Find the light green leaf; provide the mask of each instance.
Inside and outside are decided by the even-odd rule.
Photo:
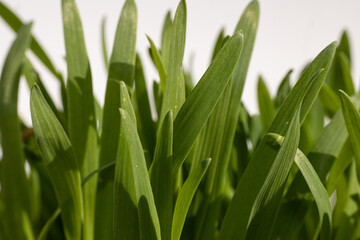
[[[340,90],[340,95],[342,110],[345,121],[346,127],[351,141],[353,152],[355,159],[356,167],[358,175],[360,174],[360,115],[358,111],[352,102],[350,98],[344,91]]]
[[[337,95],[326,83],[322,86],[320,93],[319,94],[319,98],[323,108],[328,117],[332,117],[337,113],[341,106],[339,97]]]
[[[273,164],[277,154],[277,151],[268,146],[263,139],[254,153],[250,162],[241,178],[234,195],[233,199],[230,204],[223,222],[220,234],[220,239],[244,239],[248,223],[251,219],[251,210],[259,194],[267,179],[267,176]],[[302,123],[311,107],[313,102],[317,96],[333,58],[336,44],[332,43],[320,53],[308,67],[292,90],[279,110],[268,131],[284,135],[287,131],[292,118],[301,102],[300,123]]]
[[[134,121],[125,110],[120,109],[121,120],[120,129],[119,145],[115,169],[114,190],[114,235],[115,239],[160,239],[160,227],[148,174],[144,155],[140,140],[135,127]]]
[[[170,47],[172,35],[171,29],[172,31],[172,24],[171,13],[169,10],[165,18],[162,30],[161,43],[161,53],[164,63],[165,69],[169,68],[168,67],[169,60],[170,54]]]
[[[80,180],[79,168],[69,139],[61,125],[45,100],[39,88],[35,85],[31,92],[30,104],[35,137],[43,160],[48,170],[61,210],[61,216],[63,221],[65,234],[67,239],[80,239],[82,231],[83,209]]]
[[[332,211],[331,206],[328,195],[322,183],[313,167],[305,155],[298,149],[296,153],[294,161],[297,165],[307,184],[315,200],[317,206],[320,219],[320,226],[322,226],[321,237],[323,239],[331,239],[331,233]],[[277,144],[281,146],[284,144],[284,139],[282,136],[275,134],[267,134],[275,139]]]
[[[283,103],[290,92],[291,90],[290,81],[290,77],[293,71],[292,69],[290,70],[289,70],[281,82],[278,88],[274,101],[275,106],[277,109],[280,108],[281,104]]]
[[[160,130],[159,131],[159,137],[157,141],[154,158],[152,165],[150,169],[150,177],[155,203],[157,210],[159,218],[161,230],[161,239],[171,239],[171,227],[173,215],[173,177],[171,173],[172,159],[173,137],[173,118],[172,113],[173,112],[169,111],[164,120]]]
[[[185,83],[182,77],[182,64],[184,53],[185,48],[186,28],[186,21],[187,15],[186,4],[185,0],[181,0],[176,11],[171,31],[172,31],[171,40],[169,51],[169,62],[167,68],[167,74],[166,85],[161,109],[161,113],[159,117],[159,123],[161,124],[165,116],[169,110],[172,110],[175,118],[177,114],[182,105],[185,100]]]
[[[211,62],[215,57],[216,55],[224,44],[224,42],[223,42],[225,38],[225,31],[223,27],[218,35],[213,51],[211,59]]]
[[[173,221],[172,225],[171,240],[179,240],[180,238],[184,223],[191,203],[194,195],[211,161],[210,159],[204,159],[195,169],[189,176],[181,189],[175,205]]]
[[[260,115],[262,123],[263,131],[265,132],[270,125],[276,114],[276,113],[270,94],[264,81],[262,77],[260,75],[258,79],[257,92],[258,102]]]
[[[1,115],[0,120],[0,137],[3,154],[1,174],[1,197],[5,206],[3,226],[5,239],[34,239],[32,231],[30,216],[30,205],[29,201],[30,197],[29,188],[29,184],[26,177],[24,167],[25,159],[22,147],[20,128],[20,124],[17,113],[19,83],[25,57],[25,50],[29,47],[31,38],[31,24],[27,24],[20,28],[16,39],[12,45],[5,60],[1,75],[0,88],[0,111]]]
[[[61,213],[61,209],[59,208],[58,207],[55,211],[47,221],[45,225],[42,228],[37,239],[40,240],[45,240],[47,239],[47,235],[50,229],[54,223],[55,221]]]
[[[150,37],[148,35],[147,38],[150,44],[151,48],[151,50],[154,61],[155,64],[159,74],[162,91],[165,92],[165,90],[167,75],[166,70],[161,56],[154,43]]]
[[[172,171],[173,175],[175,175],[193,146],[197,137],[216,105],[228,82],[239,57],[242,48],[243,36],[241,32],[237,32],[225,45],[219,52],[207,70],[181,108],[178,115],[175,119],[174,124],[174,157]]]
[[[339,60],[343,76],[344,86],[345,87],[344,91],[351,96],[352,95],[356,92],[355,91],[352,76],[351,77],[350,61],[346,54],[342,52],[340,52],[339,55]]]
[[[106,29],[106,18],[104,17],[102,18],[101,27],[101,36],[102,52],[104,63],[106,70],[109,70],[109,61],[107,48]]]
[[[75,1],[76,0],[62,0],[62,10],[65,44],[67,68],[68,72],[67,92],[68,102],[68,132],[76,157],[80,170],[81,176],[86,176],[90,173],[98,168],[98,135],[97,131],[95,109],[90,66],[86,50],[85,43],[81,21]],[[84,214],[83,235],[85,239],[92,240],[94,232],[95,210],[95,206],[97,182],[97,176],[88,182],[83,188],[84,210]]]

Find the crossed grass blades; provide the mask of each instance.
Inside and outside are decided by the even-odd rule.
[[[152,86],[153,97],[150,101],[140,56],[136,54],[137,10],[134,0],[126,0],[119,19],[111,56],[107,55],[104,20],[102,26],[104,62],[108,73],[104,107],[93,97],[91,69],[87,54],[80,17],[74,0],[62,0],[62,8],[67,67],[67,78],[59,72],[31,32],[31,24],[24,24],[7,6],[0,2],[0,16],[18,34],[7,55],[2,71],[0,85],[0,122],[2,154],[0,164],[0,239],[174,239],[360,239],[360,189],[358,177],[360,173],[360,99],[352,81],[350,45],[345,31],[338,44],[332,42],[309,63],[293,87],[291,71],[282,80],[275,97],[271,96],[262,77],[258,81],[259,115],[251,115],[240,101],[254,44],[259,18],[259,5],[257,1],[251,1],[242,14],[232,35],[228,37],[222,29],[218,35],[209,67],[195,86],[190,72],[183,68],[186,30],[186,2],[181,0],[173,18],[170,12],[166,15],[159,47],[148,35],[150,56],[159,74],[159,82],[155,81]],[[30,50],[59,81],[63,106],[57,110],[40,77],[25,52]],[[31,91],[30,106],[33,126],[26,126],[17,115],[17,105],[19,81],[24,76]],[[152,119],[151,102],[155,105],[157,120]],[[30,170],[26,173],[24,163],[29,164]]]

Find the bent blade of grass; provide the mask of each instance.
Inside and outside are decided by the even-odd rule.
[[[69,139],[61,125],[45,100],[38,86],[35,85],[31,92],[30,104],[32,119],[36,140],[43,160],[48,170],[61,210],[61,216],[63,221],[65,234],[67,239],[80,239],[82,231],[83,209],[79,168]]]
[[[270,125],[276,114],[276,113],[270,94],[266,85],[262,77],[260,75],[258,79],[257,91],[259,110],[263,128],[264,133]]]
[[[350,65],[350,61],[346,54],[342,52],[340,52],[339,55],[339,60],[342,71],[344,84],[345,88],[344,91],[351,96],[352,95],[356,92],[355,91],[352,77],[351,72]]]
[[[173,177],[171,173],[172,158],[173,140],[173,116],[171,111],[169,111],[164,120],[160,130],[159,131],[159,137],[157,141],[154,158],[152,165],[150,169],[150,177],[152,189],[157,210],[159,218],[161,230],[161,239],[171,239],[171,227],[173,216]]]
[[[23,68],[23,64],[25,57],[25,50],[29,47],[31,38],[31,28],[32,24],[28,24],[21,27],[16,38],[11,47],[5,60],[1,75],[0,88],[0,110],[1,114],[0,121],[0,129],[2,153],[1,186],[1,197],[5,206],[4,213],[4,236],[9,239],[34,239],[30,223],[30,205],[28,199],[30,199],[29,185],[24,168],[25,158],[23,153],[22,146],[19,120],[17,114],[18,96],[20,76]]]
[[[151,50],[154,61],[155,64],[159,74],[162,91],[165,92],[166,81],[167,75],[166,71],[162,58],[153,41],[148,35],[147,38],[150,44],[151,48]]]
[[[186,21],[187,15],[186,4],[185,0],[181,0],[177,8],[175,15],[173,24],[171,28],[171,40],[169,48],[169,62],[167,68],[167,76],[165,90],[161,109],[161,113],[159,119],[160,124],[169,110],[172,110],[175,118],[177,114],[182,105],[185,100],[185,83],[182,77],[182,65],[185,47],[186,29]]]
[[[109,70],[109,64],[108,51],[106,35],[106,19],[107,18],[103,17],[101,23],[101,38],[102,52],[104,64],[107,71]]]
[[[210,163],[211,159],[205,159],[199,163],[193,172],[189,176],[185,182],[181,189],[175,205],[173,221],[172,227],[171,238],[173,240],[179,240],[181,235],[181,234],[190,205],[197,189]]]
[[[242,48],[243,36],[241,32],[237,32],[225,45],[219,52],[211,64],[185,102],[181,108],[178,115],[175,119],[174,124],[174,157],[172,169],[172,174],[175,175],[193,146],[197,137],[213,110],[216,104],[220,98],[230,78],[238,59]]]
[[[120,109],[121,120],[120,129],[119,145],[115,169],[114,192],[114,235],[115,239],[160,239],[160,227],[155,205],[144,155],[140,140],[135,127],[134,121],[125,110]]]
[[[294,161],[298,167],[306,182],[313,196],[316,203],[320,219],[321,233],[321,239],[331,239],[332,212],[328,194],[327,193],[322,182],[308,159],[301,151],[302,150],[297,149]],[[282,146],[284,142],[284,137],[277,134],[267,134],[275,139],[276,143]]]
[[[360,115],[358,111],[352,102],[350,98],[344,91],[340,90],[340,96],[343,116],[344,116],[346,127],[350,138],[354,156],[356,161],[355,160],[358,176],[360,173]]]
[[[211,62],[215,57],[216,55],[219,51],[223,45],[224,44],[223,42],[225,38],[225,30],[226,29],[222,28],[218,35],[213,51],[211,59]]]
[[[251,215],[252,220],[248,228],[246,238],[251,239],[270,239],[275,222],[273,220],[276,216],[280,205],[285,187],[286,180],[290,171],[298,146],[300,138],[300,131],[299,116],[301,105],[299,105],[297,110],[290,120],[289,127],[286,133],[284,144],[279,149],[273,164],[270,169],[263,185],[255,201]]]
[[[290,70],[289,70],[281,82],[278,88],[276,96],[274,100],[275,107],[278,109],[285,100],[291,90],[290,81],[290,77],[293,71],[292,69]]]
[[[101,141],[100,162],[100,166],[106,165],[115,160],[118,149],[118,143],[120,127],[115,124],[119,125],[120,119],[119,110],[115,108],[118,106],[124,109],[128,112],[135,123],[135,115],[127,87],[123,81],[112,80],[110,79],[107,85],[108,93],[106,96],[106,102],[111,103],[107,106],[107,110],[103,109],[108,113],[104,115],[103,124],[103,131]],[[114,205],[113,201],[114,195],[113,196],[114,182],[114,168],[109,168],[99,173],[99,179],[97,192],[96,209],[95,238],[113,239],[113,233],[112,229],[113,223],[113,209]]]
[[[242,177],[236,189],[233,199],[230,204],[224,219],[220,233],[220,239],[244,239],[247,227],[251,217],[251,210],[262,187],[266,181],[266,177],[278,152],[271,148],[265,143],[263,138],[253,155],[251,160]],[[302,75],[282,105],[269,128],[268,132],[273,132],[282,135],[287,132],[290,120],[301,102],[300,123],[302,123],[317,96],[333,58],[335,50],[335,43],[332,43],[323,50],[313,61]]]
[[[325,112],[328,115],[326,116],[332,117],[337,113],[341,106],[340,100],[336,93],[325,83],[324,83],[319,94],[319,99]]]
[[[85,176],[98,168],[98,136],[96,124],[95,106],[92,85],[92,79],[89,61],[87,55],[81,20],[78,11],[75,0],[62,0],[62,12],[64,33],[66,56],[68,75],[67,93],[68,99],[68,132],[78,163],[81,175]],[[93,240],[94,234],[95,208],[97,181],[97,176],[87,183],[83,188],[84,210],[84,215],[83,234],[85,239]]]
[[[47,239],[47,235],[48,233],[55,221],[61,213],[61,209],[59,208],[58,207],[55,211],[47,221],[45,225],[42,228],[39,234],[37,239],[40,240],[45,240]]]

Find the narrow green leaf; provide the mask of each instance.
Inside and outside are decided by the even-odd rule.
[[[101,27],[101,36],[102,52],[104,63],[106,70],[109,70],[109,63],[107,43],[106,34],[106,18],[104,17],[102,18]]]
[[[289,127],[286,133],[284,141],[277,154],[273,164],[270,169],[266,178],[266,180],[260,190],[252,208],[252,219],[247,231],[246,239],[271,239],[271,234],[275,223],[273,220],[276,216],[278,211],[285,187],[286,180],[288,176],[298,147],[300,136],[300,126],[299,121],[300,105],[296,112],[292,117]]]
[[[320,93],[319,94],[319,98],[324,110],[327,115],[327,116],[332,117],[337,113],[341,106],[339,97],[337,95],[326,83],[322,86]]]
[[[293,71],[292,69],[290,70],[289,70],[281,82],[279,86],[275,97],[274,102],[276,108],[280,108],[281,104],[283,103],[290,92],[291,90],[290,81],[290,77]]]
[[[220,239],[244,239],[245,237],[247,226],[250,220],[252,207],[258,197],[260,190],[266,182],[267,176],[278,152],[273,149],[262,139],[253,155],[251,160],[242,177],[238,185],[233,198],[226,213],[222,226],[220,234]],[[317,96],[333,58],[336,44],[332,43],[319,54],[307,68],[298,81],[282,105],[269,128],[268,132],[273,132],[284,136],[287,131],[292,118],[301,101],[300,123],[302,123],[311,107],[313,102]]]
[[[107,93],[105,101],[110,104],[104,106],[103,130],[101,139],[100,160],[99,166],[104,166],[115,160],[118,149],[118,143],[120,127],[119,125],[120,119],[118,107],[124,108],[135,122],[135,114],[132,106],[130,97],[125,83],[109,79],[107,86]],[[99,179],[97,192],[96,209],[95,236],[96,239],[100,238],[109,239],[113,239],[113,232],[112,228],[113,224],[113,209],[114,169],[110,168],[99,173],[98,178]]]
[[[40,240],[45,240],[47,239],[47,235],[50,229],[54,223],[55,221],[61,213],[61,209],[59,208],[58,207],[55,211],[47,221],[46,223],[41,230],[37,239]]]
[[[161,109],[161,113],[159,119],[159,123],[161,123],[168,111],[172,110],[175,118],[177,114],[182,105],[185,100],[185,83],[182,77],[182,65],[185,47],[186,29],[186,21],[187,15],[186,4],[185,0],[181,0],[179,4],[174,18],[174,22],[172,26],[171,41],[169,51],[169,62],[167,68],[167,74],[166,85]]]
[[[134,79],[134,75],[136,52],[136,42],[137,20],[137,9],[134,0],[126,0],[121,13],[118,23],[110,61],[109,74],[108,79],[112,79],[120,81],[124,81],[127,86],[129,90],[133,88]]]
[[[86,50],[84,36],[81,21],[75,0],[62,0],[62,10],[65,45],[68,76],[67,88],[68,106],[68,132],[78,163],[81,175],[85,176],[98,168],[98,135],[97,131],[95,109],[90,66]],[[97,182],[97,176],[88,182],[83,189],[84,211],[83,237],[90,240],[94,237],[95,206]]]
[[[356,165],[357,172],[359,175],[360,171],[360,115],[358,111],[352,102],[350,98],[344,91],[340,90],[340,95],[342,110],[346,125],[347,131],[348,131],[351,142]]]
[[[144,155],[140,140],[137,134],[135,125],[133,120],[125,110],[120,109],[121,121],[120,128],[119,147],[115,169],[114,192],[114,235],[115,239],[160,239],[160,227],[152,192]]]
[[[207,70],[181,108],[178,115],[175,119],[174,124],[174,157],[172,171],[173,175],[175,175],[193,146],[197,137],[213,110],[228,82],[239,57],[242,48],[243,36],[241,32],[237,32],[225,45],[219,52]]]
[[[144,136],[143,147],[148,151],[150,156],[152,157],[154,153],[155,146],[156,140],[156,127],[154,122],[152,116],[147,89],[143,68],[141,60],[138,54],[136,58],[135,75],[135,89],[134,96],[136,100],[139,119],[138,118],[139,125],[141,125],[142,132],[140,133]]]
[[[1,115],[0,120],[0,137],[3,154],[1,174],[1,197],[5,206],[4,213],[4,218],[3,225],[5,239],[34,239],[32,231],[30,216],[30,205],[29,201],[30,197],[29,188],[29,184],[27,180],[24,167],[25,159],[22,147],[20,128],[17,112],[19,83],[25,57],[25,52],[30,44],[31,36],[31,24],[27,24],[20,28],[16,39],[12,45],[5,60],[1,75],[0,88],[0,111]]]
[[[294,161],[297,165],[307,184],[316,202],[320,219],[320,226],[322,226],[321,237],[323,239],[331,239],[331,233],[332,211],[331,206],[328,195],[322,183],[313,167],[305,155],[298,149],[296,153]],[[273,137],[280,146],[284,144],[284,139],[282,136],[275,134],[269,134],[269,136]]]
[[[223,27],[218,35],[214,48],[211,59],[211,62],[215,57],[216,55],[219,51],[223,45],[224,44],[223,42],[225,38],[225,31]]]
[[[150,178],[156,207],[159,218],[161,230],[161,239],[171,239],[171,227],[173,215],[172,216],[173,208],[173,177],[171,173],[172,159],[173,137],[173,118],[172,113],[173,112],[169,111],[164,120],[160,130],[159,131],[159,137],[157,141],[154,158],[152,165],[150,169]]]
[[[210,163],[211,159],[204,159],[189,176],[181,189],[178,197],[176,203],[174,211],[174,216],[172,225],[171,240],[179,240],[180,238],[187,214],[194,195],[207,169]]]
[[[276,113],[270,94],[264,81],[262,77],[260,75],[258,79],[257,92],[258,102],[260,115],[264,133],[270,125],[276,114]]]
[[[352,76],[351,77],[350,61],[345,53],[341,52],[339,54],[339,60],[342,71],[344,84],[344,91],[351,96],[352,95],[356,92],[355,91]]]
[[[67,239],[80,239],[82,231],[83,207],[82,201],[79,168],[69,139],[61,125],[45,100],[39,88],[35,85],[31,92],[30,104],[35,137],[43,160],[48,170],[61,210],[61,216],[63,221],[65,234]]]
[[[164,63],[165,69],[169,68],[168,67],[169,60],[170,54],[170,48],[172,32],[172,25],[173,23],[171,17],[171,13],[169,10],[165,18],[162,30],[161,43],[161,53]]]
[[[148,35],[147,38],[150,44],[151,48],[151,50],[154,61],[155,64],[159,74],[162,91],[165,92],[166,81],[167,75],[165,67],[161,56],[154,43],[150,37]]]

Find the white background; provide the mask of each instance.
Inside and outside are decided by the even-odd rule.
[[[263,75],[273,95],[281,79],[290,68],[295,69],[292,80],[295,81],[301,68],[326,46],[334,40],[338,40],[343,29],[347,29],[351,40],[353,63],[353,76],[358,90],[360,45],[360,0],[344,0],[340,1],[332,0],[274,0],[270,1],[260,0],[260,20],[257,37],[242,100],[248,107],[251,113],[257,113],[256,86],[258,74]],[[198,80],[207,68],[215,39],[221,28],[225,27],[227,34],[231,34],[242,12],[249,1],[226,0],[222,1],[210,0],[188,0],[187,34],[184,61],[185,68],[189,66],[189,61],[194,55],[194,79]],[[112,43],[116,26],[124,0],[78,0],[77,2],[83,23],[87,48],[93,75],[93,86],[96,97],[103,103],[106,81],[106,74],[101,55],[100,26],[102,17],[107,16],[107,34],[108,50],[112,50]],[[64,61],[65,52],[63,40],[63,32],[61,20],[61,0],[2,0],[5,4],[9,6],[25,21],[34,21],[33,32],[59,69],[66,74],[66,67]],[[153,38],[158,47],[160,43],[161,28],[167,10],[175,12],[178,2],[174,0],[135,0],[138,8],[138,26],[137,49],[142,56],[146,75],[149,85],[154,78],[158,79],[157,73],[151,63],[147,53],[148,44],[145,34]],[[0,19],[0,68],[2,68],[6,54],[15,35]],[[29,103],[29,95],[24,81],[22,81],[20,94],[19,113],[30,124]],[[57,81],[37,63],[36,65],[49,91],[56,97],[56,103],[60,104]]]

